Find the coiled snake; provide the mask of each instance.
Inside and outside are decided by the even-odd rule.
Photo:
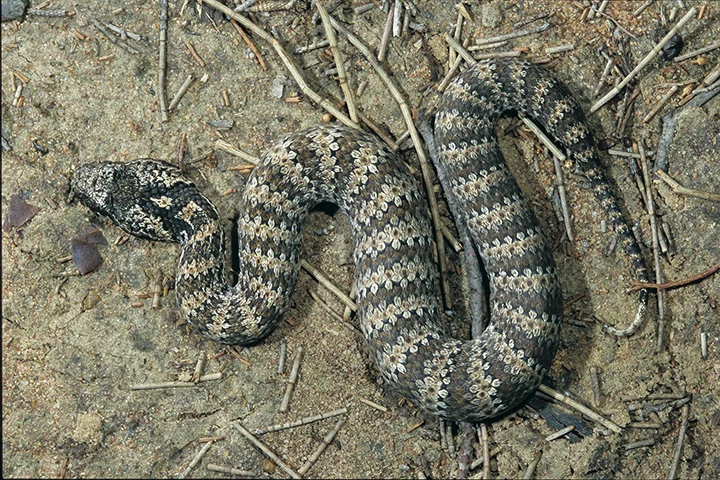
[[[80,166],[70,183],[77,197],[90,209],[108,217],[130,234],[153,240],[179,242],[182,246],[176,279],[176,294],[181,312],[195,331],[222,344],[251,344],[263,339],[277,326],[290,301],[298,276],[302,225],[310,210],[321,201],[334,202],[349,217],[354,237],[355,281],[360,324],[379,372],[397,392],[426,411],[450,420],[479,421],[502,414],[523,402],[537,388],[552,361],[560,337],[562,298],[552,254],[533,214],[503,160],[494,133],[497,117],[508,110],[518,110],[539,121],[551,136],[568,149],[571,158],[590,181],[633,261],[640,281],[646,275],[639,251],[607,186],[584,115],[565,87],[537,66],[525,62],[492,60],[478,63],[455,79],[440,101],[434,129],[443,161],[451,175],[448,183],[459,203],[457,215],[465,221],[490,279],[491,323],[478,339],[465,341],[450,338],[443,332],[438,301],[437,272],[432,256],[433,239],[425,195],[403,162],[374,136],[347,128],[329,125],[291,134],[267,151],[248,179],[239,205],[239,277],[234,288],[227,284],[224,269],[225,241],[217,210],[179,170],[163,162],[146,159],[123,163],[100,162]]]

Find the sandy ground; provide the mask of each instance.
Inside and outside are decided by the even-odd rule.
[[[201,447],[199,437],[220,436],[190,476],[218,476],[205,468],[210,463],[245,469],[264,477],[284,477],[233,427],[238,421],[252,429],[348,406],[345,424],[308,475],[318,477],[417,477],[422,472],[436,478],[456,475],[458,462],[441,445],[438,424],[387,393],[369,364],[360,334],[333,318],[307,293],[311,290],[342,314],[342,304],[303,271],[287,321],[265,341],[243,353],[246,363],[226,355],[207,361],[206,374],[224,369],[224,378],[191,388],[131,391],[131,384],[186,380],[200,356],[220,354],[221,348],[176,325],[174,297],[163,298],[161,310],[150,309],[157,270],[173,275],[178,247],[134,239],[115,245],[122,232],[77,204],[67,203],[68,179],[76,165],[91,161],[154,157],[176,162],[181,135],[187,134],[185,159],[189,172],[230,223],[244,176],[228,168],[245,162],[213,146],[220,137],[255,155],[281,135],[320,123],[325,112],[305,99],[269,44],[255,40],[270,69],[264,73],[229,22],[201,23],[193,14],[178,15],[182,2],[170,2],[167,83],[171,98],[189,74],[196,79],[167,123],[161,123],[157,91],[158,1],[53,3],[76,13],[68,18],[31,17],[21,24],[2,24],[2,131],[12,148],[2,156],[2,219],[7,218],[11,196],[18,195],[41,211],[25,225],[2,232],[2,350],[3,477],[177,476]],[[489,425],[490,448],[502,448],[491,464],[492,476],[518,477],[542,451],[535,475],[541,477],[665,478],[670,470],[682,421],[682,404],[689,405],[688,423],[677,475],[681,478],[720,478],[720,371],[720,275],[665,294],[665,325],[662,350],[656,351],[658,316],[655,294],[645,321],[634,337],[619,340],[605,334],[594,319],[625,326],[634,316],[635,298],[624,293],[633,276],[620,248],[605,256],[613,232],[601,231],[602,210],[579,178],[570,176],[567,187],[576,241],[563,240],[555,251],[566,300],[581,298],[568,307],[562,345],[547,383],[589,405],[594,403],[592,371],[598,371],[600,396],[596,410],[624,428],[616,435],[591,422],[582,437],[545,441],[554,429],[527,407]],[[587,111],[599,96],[593,93],[606,61],[596,54],[603,44],[616,45],[607,18],[580,21],[582,2],[524,2],[467,3],[475,21],[462,30],[477,39],[511,32],[514,24],[554,10],[545,33],[514,40],[500,50],[524,46],[531,58],[545,57],[545,47],[573,43],[574,50],[553,55],[549,68],[569,86]],[[386,65],[412,105],[431,110],[449,53],[443,35],[456,23],[457,9],[417,0],[416,21],[428,30],[391,39]],[[720,204],[676,194],[656,179],[656,206],[674,241],[674,253],[661,261],[666,280],[676,280],[698,273],[720,260]],[[720,117],[717,98],[703,107],[679,109],[669,156],[669,174],[688,187],[720,192]],[[651,62],[638,79],[639,97],[617,149],[627,147],[630,138],[655,151],[661,128],[661,115],[677,107],[677,97],[647,125],[640,121],[672,83],[702,78],[718,65],[717,50],[703,56],[706,62]],[[509,121],[502,148],[551,239],[562,229],[548,199],[553,193],[552,161],[526,132]],[[329,210],[314,212],[304,232],[304,257],[328,274],[341,289],[350,290],[352,245],[347,220]],[[405,131],[400,112],[365,58],[341,39],[353,88],[367,80],[368,86],[358,103],[363,112],[397,138]],[[632,14],[640,2],[610,2],[606,12],[638,38],[626,37],[629,66],[637,64],[667,30],[659,21],[677,2],[655,3],[636,18]],[[333,427],[333,419],[261,437],[287,463],[298,470]],[[275,34],[289,51],[323,35],[306,10],[257,15],[257,22]],[[643,239],[652,238],[628,159],[602,155],[630,217],[637,219]],[[99,247],[105,262],[96,272],[80,277],[72,263],[58,261],[71,254],[71,241],[91,224],[101,229],[110,245]],[[356,1],[342,9],[349,28],[376,50],[386,17],[378,8],[355,16]],[[690,21],[683,30],[687,52],[709,44],[718,27],[718,5],[709,1],[703,19]],[[277,373],[280,344],[288,345],[288,364],[301,346],[306,351],[289,413],[278,413],[289,370]],[[332,62],[316,52],[294,57],[319,90],[339,95],[338,85],[324,74]],[[590,119],[597,138],[614,144],[619,101],[615,100]],[[127,40],[140,53],[132,54],[113,44],[92,25],[91,17],[141,35],[141,41]],[[14,105],[10,71],[27,77],[21,108]],[[234,120],[231,130],[217,131],[207,121]],[[187,52],[188,40],[207,64],[202,68]],[[707,334],[708,358],[700,357],[700,332]],[[362,403],[361,397],[388,407],[385,414]],[[653,444],[627,451],[628,443],[651,439]],[[457,286],[456,310],[462,311],[462,289]],[[453,273],[460,259],[448,250]],[[405,149],[407,162],[417,165],[413,151]],[[634,428],[636,422],[654,423],[656,428]],[[281,99],[273,93],[277,84],[285,86]],[[222,91],[227,90],[230,106],[222,104]],[[284,101],[299,94],[301,103]],[[43,156],[32,142],[48,150]]]

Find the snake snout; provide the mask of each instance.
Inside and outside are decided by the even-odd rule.
[[[112,196],[113,189],[116,189],[114,172],[117,167],[113,164],[105,162],[95,162],[81,165],[74,174],[71,180],[71,189],[80,201],[94,212],[109,216],[113,207]]]

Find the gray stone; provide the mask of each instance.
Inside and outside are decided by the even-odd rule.
[[[27,0],[2,0],[1,5],[1,18],[2,22],[3,22],[21,19],[27,6],[28,2]]]
[[[501,22],[503,17],[502,12],[499,7],[495,4],[484,4],[481,9],[482,21],[483,26],[490,28],[494,28]]]

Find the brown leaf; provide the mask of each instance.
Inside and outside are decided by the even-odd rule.
[[[77,237],[77,240],[82,241],[89,244],[100,245],[108,245],[107,241],[101,231],[97,227],[90,225],[92,226],[87,227],[80,236]]]
[[[101,232],[94,227],[89,227],[83,234],[72,240],[72,255],[74,263],[83,276],[97,269],[103,263],[103,259],[96,245],[105,240]]]
[[[11,197],[6,219],[3,223],[3,230],[7,231],[14,227],[20,227],[26,223],[41,210],[40,209],[28,203],[16,194]]]

